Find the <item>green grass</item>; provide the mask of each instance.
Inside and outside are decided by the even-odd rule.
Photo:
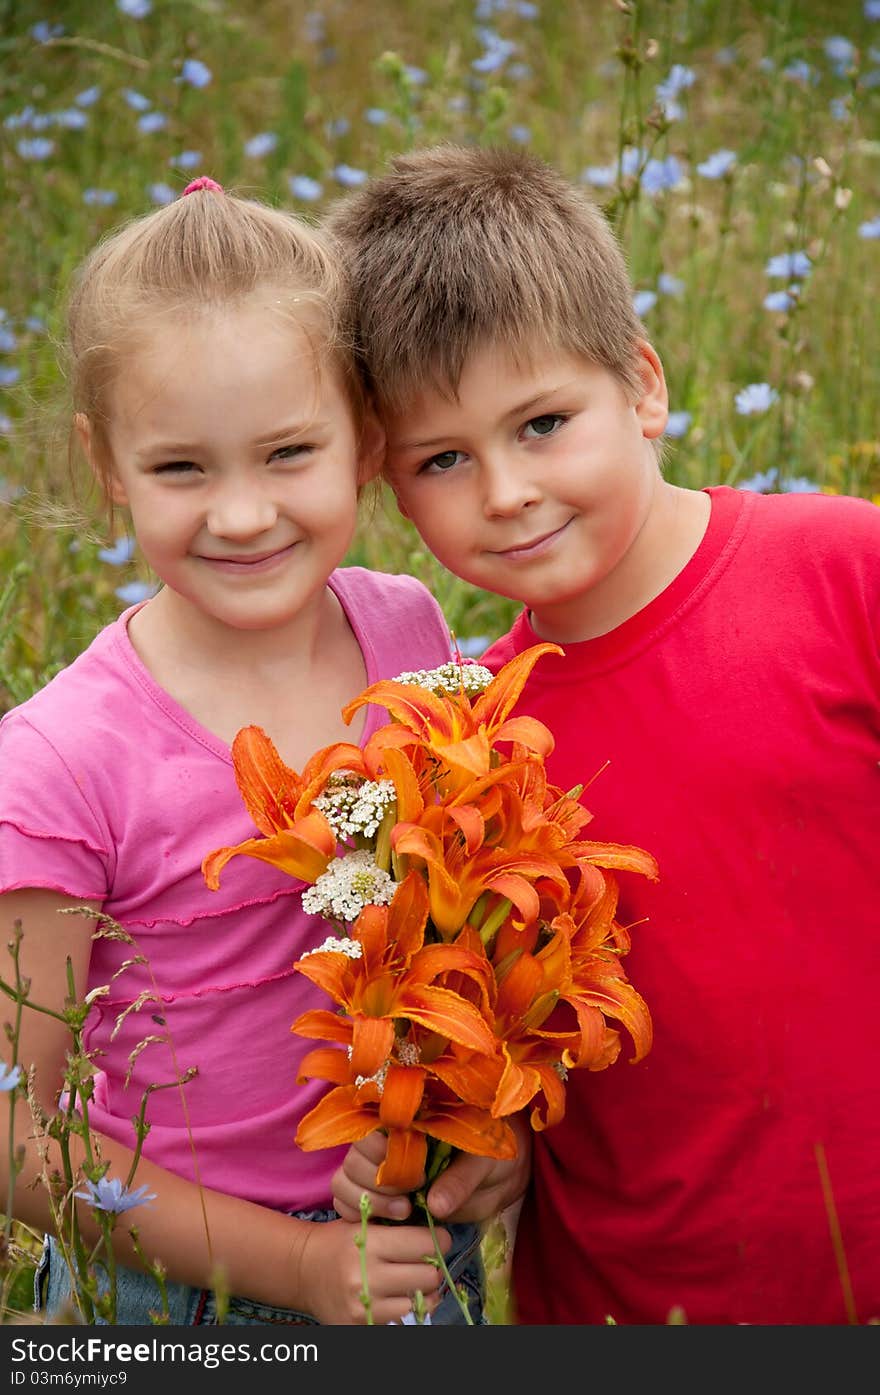
[[[80,651],[122,608],[117,588],[146,575],[137,559],[118,568],[99,559],[109,535],[94,499],[70,513],[63,384],[56,362],[58,292],[82,255],[109,227],[150,207],[150,187],[163,182],[175,193],[197,172],[316,218],[342,187],[333,172],[341,165],[373,173],[396,151],[435,141],[525,143],[576,180],[590,167],[613,167],[626,146],[641,151],[640,163],[674,159],[681,177],[674,187],[652,195],[639,177],[619,170],[595,192],[620,234],[637,290],[658,293],[644,323],[665,364],[673,411],[691,414],[687,433],[669,443],[665,469],[674,481],[687,484],[735,483],[768,469],[830,489],[880,498],[875,366],[880,358],[880,240],[859,235],[880,213],[880,29],[857,2],[782,0],[724,5],[711,0],[582,0],[578,5],[494,6],[479,20],[473,0],[373,0],[368,4],[289,0],[156,0],[145,19],[129,18],[113,3],[69,0],[62,6],[0,0],[0,175],[5,213],[0,368],[0,711],[22,700]],[[437,595],[460,641],[495,636],[508,626],[517,607],[463,585],[427,556],[414,532],[384,499],[365,519],[348,560],[420,576]],[[789,314],[769,312],[763,298],[788,284],[765,274],[769,258],[803,250],[813,265]],[[690,69],[694,80],[678,92],[679,115],[664,121],[655,93],[677,64]],[[763,415],[738,415],[734,394],[758,381],[770,383],[779,397]],[[729,175],[715,180],[697,171],[710,154],[727,149],[737,154]],[[165,122],[146,133],[124,94],[133,89]],[[487,29],[513,47],[494,71],[486,71]],[[184,59],[206,64],[212,79],[201,88],[179,79]],[[290,190],[296,175],[318,181],[323,197],[306,203]],[[39,43],[31,33],[51,9],[64,30]],[[245,144],[259,133],[273,133],[275,146],[262,156],[249,155]],[[24,1312],[23,1281],[18,1277],[5,1303]],[[201,152],[193,170],[173,164],[183,151]],[[852,44],[851,62],[835,62],[842,50],[840,38]],[[674,293],[657,292],[660,277],[674,278]],[[88,106],[80,94],[100,89]]]

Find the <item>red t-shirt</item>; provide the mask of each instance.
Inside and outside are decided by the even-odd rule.
[[[529,1324],[663,1324],[676,1304],[691,1324],[829,1324],[880,1316],[880,510],[863,500],[799,495],[764,496],[713,487],[709,531],[691,561],[660,596],[614,631],[539,660],[517,708],[546,722],[557,737],[549,774],[563,788],[593,779],[582,799],[595,815],[586,836],[644,846],[659,861],[659,883],[621,873],[620,920],[635,926],[625,968],[653,1013],[654,1046],[643,1062],[630,1065],[627,1034],[619,1061],[604,1072],[569,1074],[565,1120],[536,1139],[534,1179],[519,1220],[513,1276],[518,1321]],[[539,640],[523,615],[483,659],[494,669]],[[835,1250],[832,1211],[842,1240]]]

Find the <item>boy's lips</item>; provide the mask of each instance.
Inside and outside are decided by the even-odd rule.
[[[511,561],[525,561],[542,554],[552,548],[556,541],[565,531],[572,520],[570,519],[559,527],[525,542],[502,549],[492,549],[491,555]]]

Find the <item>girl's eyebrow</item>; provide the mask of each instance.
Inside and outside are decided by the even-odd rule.
[[[167,442],[159,440],[147,444],[136,451],[136,459],[140,460],[160,456],[188,456],[205,450],[205,442]],[[325,428],[327,424],[323,419],[311,416],[306,420],[286,425],[274,431],[269,435],[254,442],[257,447],[268,447],[292,438]]]

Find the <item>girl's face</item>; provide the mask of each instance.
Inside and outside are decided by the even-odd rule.
[[[155,574],[196,611],[234,629],[271,629],[285,624],[320,602],[329,574],[342,561],[355,529],[358,487],[378,471],[382,440],[377,428],[365,431],[371,454],[359,459],[356,428],[344,389],[328,366],[320,369],[306,334],[258,301],[211,311],[177,327],[163,320],[125,365],[110,395],[107,436],[111,459],[111,497],[129,510],[138,545]]]

